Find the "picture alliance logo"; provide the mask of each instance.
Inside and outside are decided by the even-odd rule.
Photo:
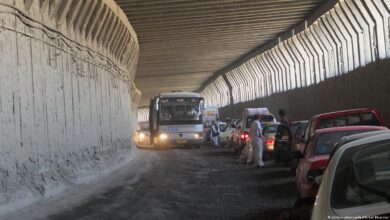
[[[385,220],[390,219],[390,215],[388,216],[328,216],[328,219],[331,220],[339,220],[337,219],[344,220],[376,220]]]

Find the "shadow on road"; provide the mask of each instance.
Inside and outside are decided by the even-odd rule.
[[[206,156],[213,157],[237,157],[237,155],[233,150],[229,151],[219,151],[219,149],[214,149],[217,151],[213,151],[207,152],[208,153],[204,155]],[[213,150],[212,148],[211,150]]]
[[[170,150],[177,149],[186,150],[190,150],[197,149],[196,147],[188,146],[171,146],[155,148],[154,146],[150,145],[137,145],[136,143],[136,146],[138,149],[145,150],[159,151]]]
[[[265,173],[258,173],[254,175],[261,179],[265,180],[264,179],[268,180],[281,178],[292,177],[293,177],[289,171],[290,170],[274,170],[276,171]],[[269,167],[269,168],[273,168],[277,169],[277,168],[270,166]]]
[[[268,208],[270,209],[259,209],[257,213],[248,213],[244,215],[241,217],[237,218],[237,220],[257,220],[261,219],[268,220],[276,220],[278,216],[279,216],[285,211],[289,209],[272,208]]]

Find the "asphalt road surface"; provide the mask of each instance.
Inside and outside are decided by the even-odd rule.
[[[45,219],[56,220],[83,219],[81,220],[110,219],[116,220],[121,219],[165,219],[169,220],[182,219],[235,219],[239,220],[262,219],[275,219],[285,210],[292,206],[296,194],[294,178],[290,175],[287,167],[273,166],[271,161],[264,168],[256,168],[252,165],[247,165],[238,163],[232,149],[217,149],[209,147],[203,147],[199,149],[185,149],[143,150],[145,155],[151,155],[154,162],[152,167],[145,172],[135,181],[129,181],[131,176],[118,180],[116,184],[105,189],[79,204],[46,216]]]

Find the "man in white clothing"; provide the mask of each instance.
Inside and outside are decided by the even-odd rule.
[[[251,142],[253,150],[254,161],[257,167],[261,167],[264,166],[264,163],[262,158],[263,154],[263,141],[262,128],[260,122],[261,117],[262,119],[262,115],[260,114],[258,115],[257,115],[255,120],[252,123],[250,129],[250,134]]]
[[[218,124],[217,122],[213,122],[211,128],[211,140],[213,144],[213,146],[218,147],[219,145],[219,137],[220,133]]]

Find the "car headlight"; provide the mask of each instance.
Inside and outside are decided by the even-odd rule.
[[[145,138],[145,134],[144,133],[140,133],[139,136],[140,140],[141,139]]]
[[[163,133],[159,135],[159,139],[162,140],[166,140],[168,137],[168,135],[164,133]]]
[[[199,134],[195,134],[194,136],[195,138],[199,138]]]

